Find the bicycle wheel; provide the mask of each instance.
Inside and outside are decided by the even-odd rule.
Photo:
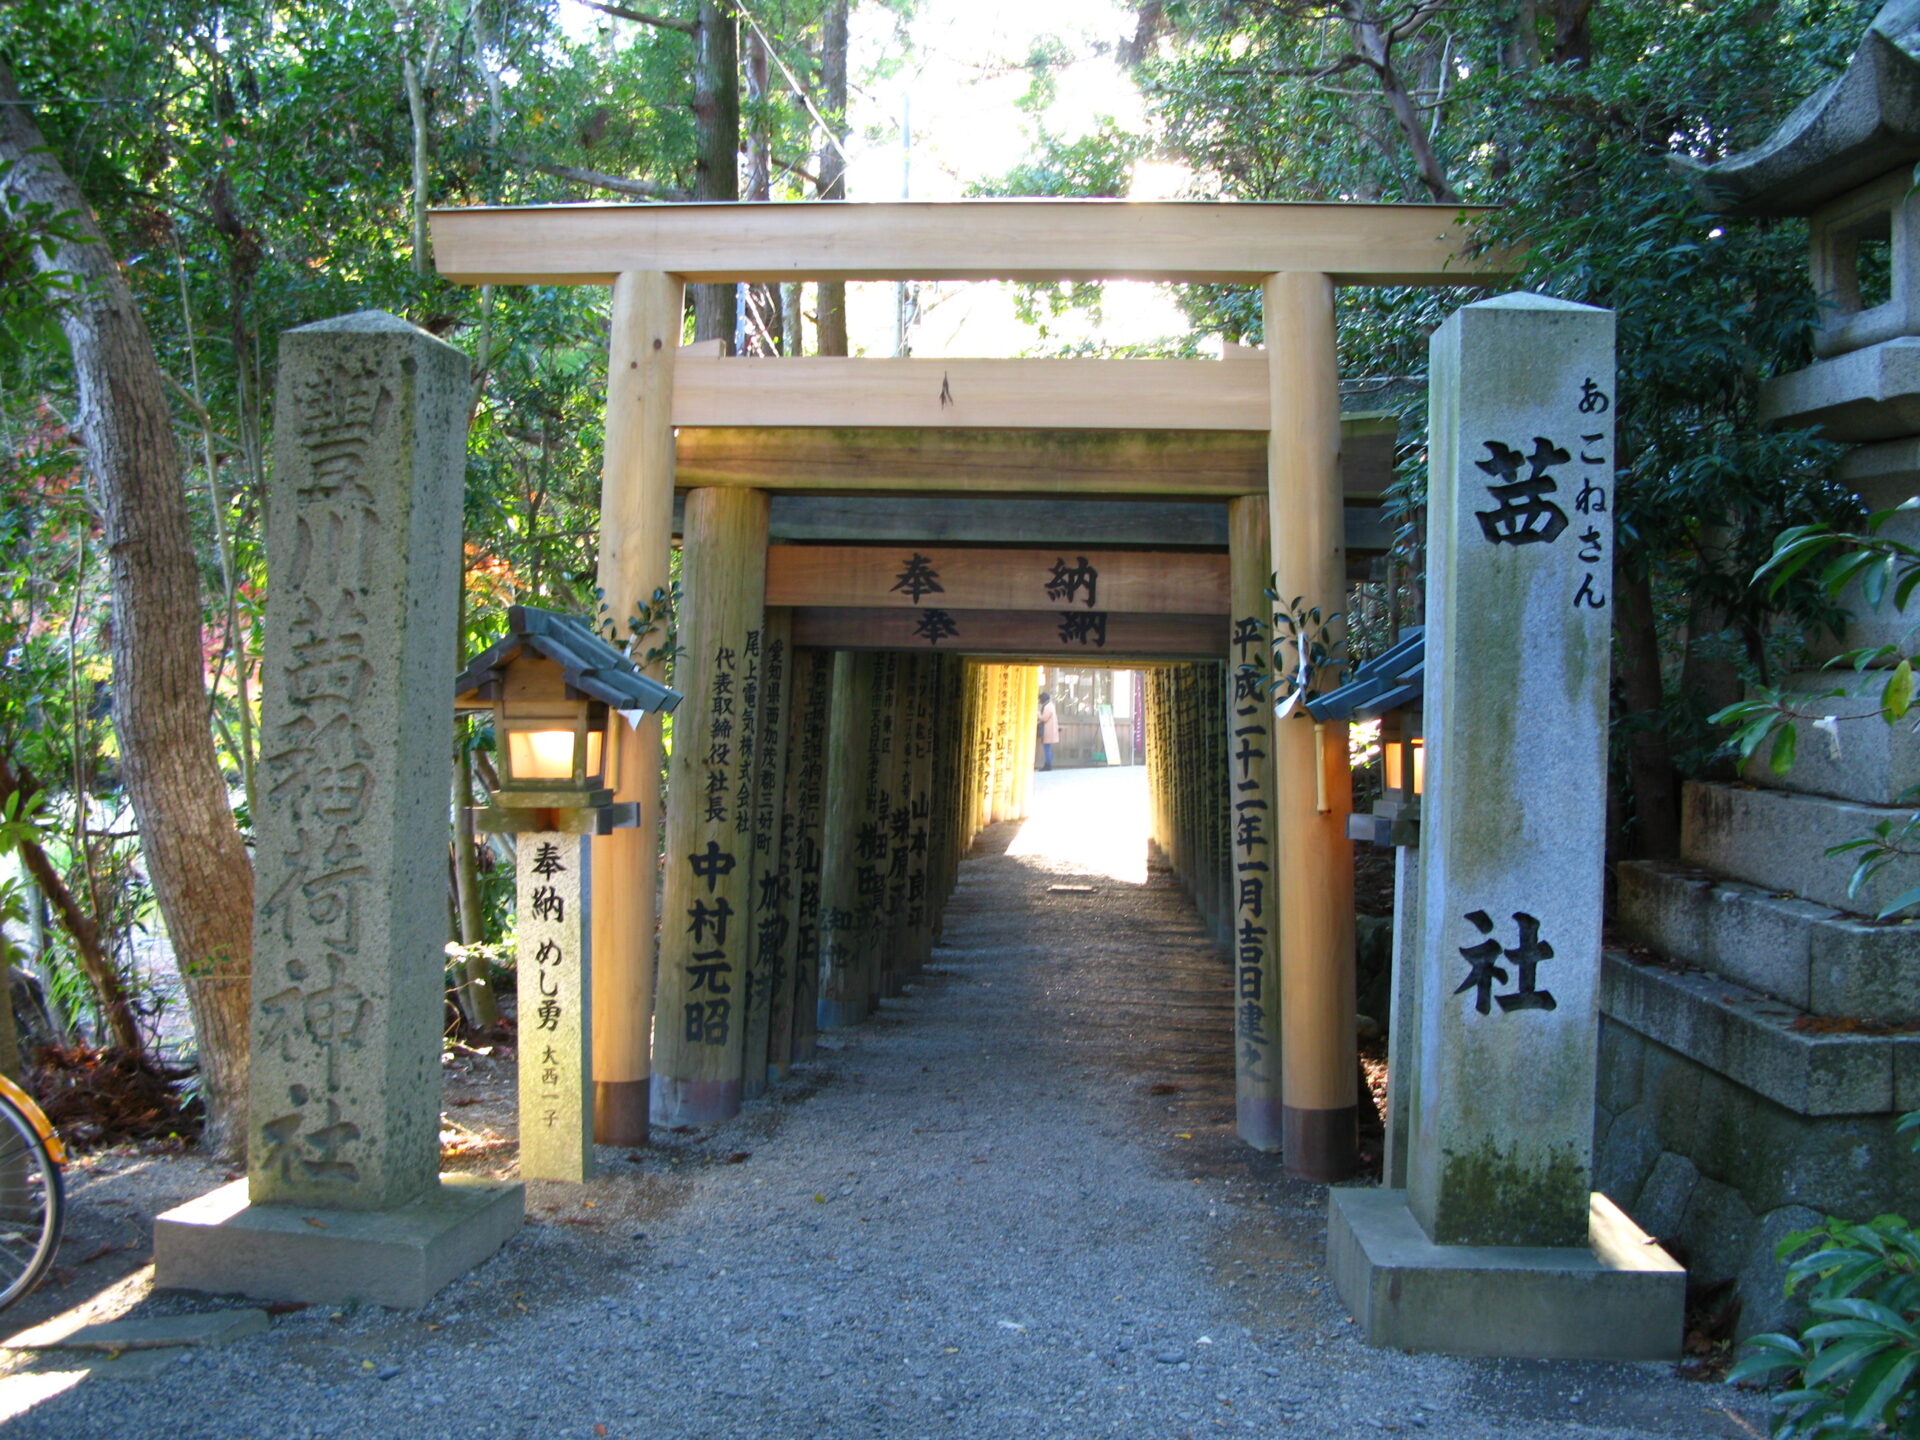
[[[64,1221],[64,1190],[60,1168],[52,1162],[44,1141],[15,1102],[0,1092],[0,1309],[7,1307],[31,1291],[49,1270],[56,1253]]]

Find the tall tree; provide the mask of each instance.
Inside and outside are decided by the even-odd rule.
[[[202,669],[201,592],[182,470],[159,366],[145,321],[85,198],[47,146],[4,58],[0,58],[0,184],[20,200],[71,216],[72,234],[31,252],[36,268],[76,277],[74,293],[58,310],[77,382],[77,422],[97,491],[108,555],[112,620],[113,710],[122,748],[124,780],[139,820],[148,869],[192,1008],[215,1148],[232,1152],[244,1141],[252,908],[252,868],[231,811],[207,722],[208,700]]]
[[[701,0],[694,23],[693,111],[697,134],[693,198],[702,201],[735,201],[739,200],[740,100],[738,25],[733,10],[712,0]],[[736,333],[737,286],[716,283],[691,286],[696,340],[720,338],[731,353]]]
[[[820,107],[825,124],[818,151],[818,199],[844,200],[847,194],[844,143],[847,136],[846,115],[848,100],[849,0],[828,0],[823,25],[820,73]],[[841,282],[821,282],[817,289],[817,329],[819,354],[827,356],[847,356],[848,344],[845,285]]]

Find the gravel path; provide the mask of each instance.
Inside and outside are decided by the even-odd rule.
[[[1054,822],[984,836],[949,910],[945,944],[920,986],[865,1025],[834,1033],[820,1061],[724,1127],[671,1136],[644,1152],[601,1151],[604,1176],[588,1187],[532,1186],[529,1228],[505,1251],[420,1314],[313,1309],[276,1318],[271,1332],[165,1363],[148,1379],[73,1381],[56,1358],[0,1381],[8,1439],[35,1437],[704,1437],[901,1437],[1197,1437],[1250,1432],[1339,1437],[1415,1432],[1450,1437],[1762,1435],[1753,1398],[1674,1378],[1669,1367],[1461,1361],[1364,1349],[1320,1271],[1326,1195],[1232,1141],[1227,968],[1164,871],[1144,876],[1116,827],[1138,822],[1139,772],[1045,776]],[[212,1308],[204,1297],[134,1296],[143,1315]],[[1064,880],[1097,887],[1092,895],[1048,892]]]

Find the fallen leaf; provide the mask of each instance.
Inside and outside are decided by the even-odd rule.
[[[596,1423],[594,1426],[594,1435],[602,1437],[607,1436],[609,1432],[607,1426],[603,1423]]]
[[[326,1224],[311,1217],[302,1217],[304,1222],[311,1227],[323,1229],[329,1228]]]
[[[1178,1085],[1167,1082],[1157,1082],[1148,1087],[1146,1093],[1150,1095],[1169,1095],[1179,1093],[1180,1089]]]
[[[750,1158],[752,1152],[742,1151],[732,1153],[726,1157],[725,1163],[730,1164],[738,1164],[743,1163]]]

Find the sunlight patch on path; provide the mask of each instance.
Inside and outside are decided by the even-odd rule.
[[[1116,766],[1042,772],[1034,776],[1030,818],[1023,823],[1006,852],[1013,856],[1032,856],[1081,873],[1096,875],[1140,886],[1147,881],[1148,797],[1145,766]]]

